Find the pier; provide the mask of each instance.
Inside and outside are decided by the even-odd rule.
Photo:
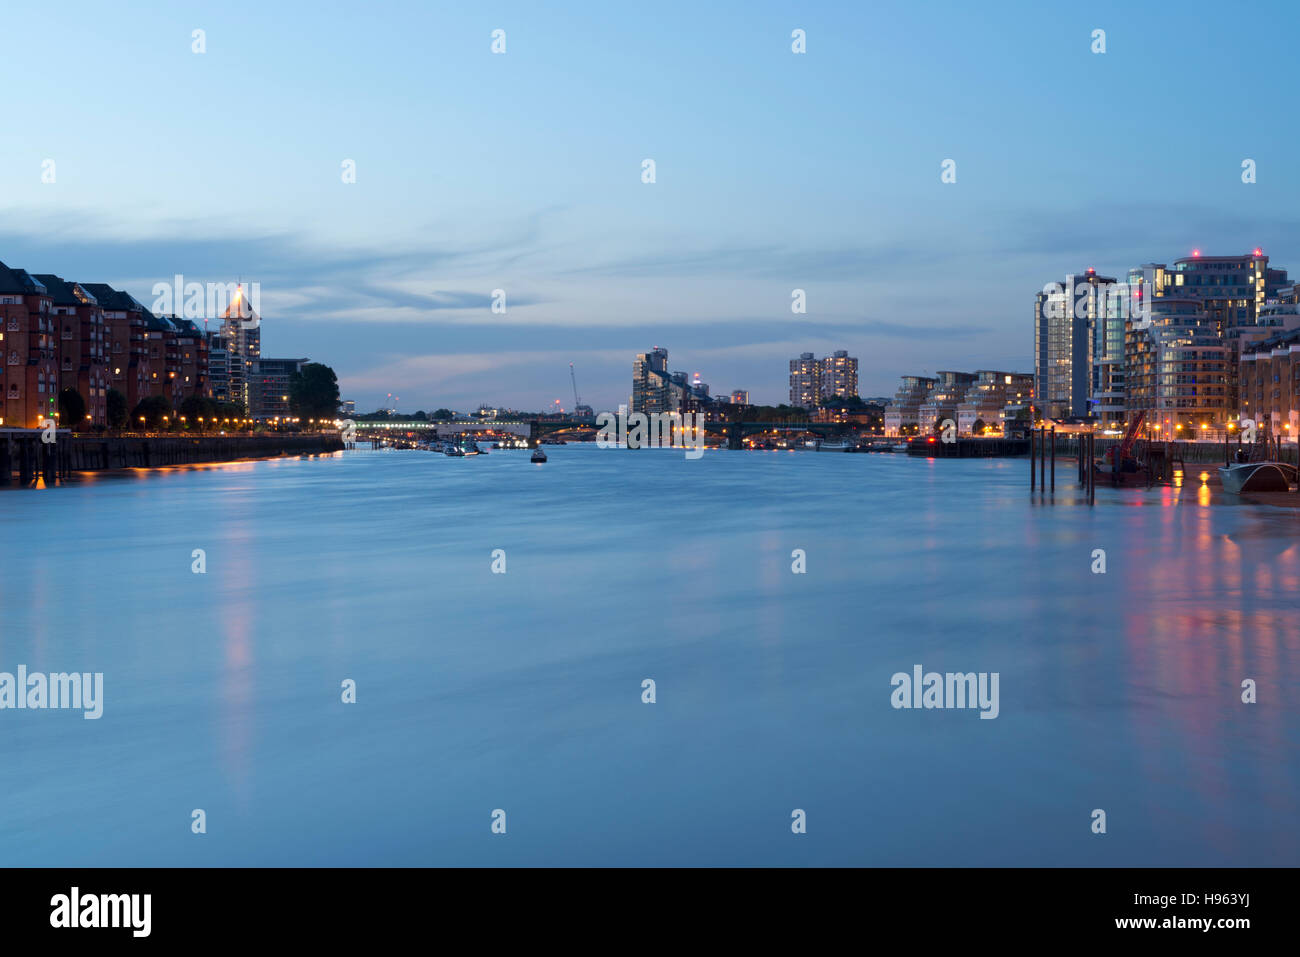
[[[1119,475],[1112,472],[1098,472],[1092,465],[1106,461],[1110,450],[1124,451],[1124,441],[1117,437],[1103,437],[1090,433],[1058,433],[1052,428],[1034,428],[1028,443],[1031,494],[1055,492],[1057,456],[1075,465],[1077,483],[1086,504],[1095,504],[1097,486],[1140,490],[1171,489],[1179,497],[1185,489],[1209,491],[1216,496],[1223,494],[1218,468],[1237,460],[1238,453],[1261,455],[1273,461],[1300,466],[1300,447],[1279,441],[1276,437],[1261,436],[1257,443],[1244,443],[1240,439],[1224,441],[1167,441],[1140,439],[1130,445],[1127,456],[1137,465],[1137,471]],[[1290,491],[1254,492],[1229,496],[1231,501],[1244,501],[1294,508],[1300,507],[1300,484]]]
[[[949,443],[936,436],[929,436],[924,439],[914,438],[908,444],[908,455],[939,458],[1008,457],[1024,455],[1029,452],[1029,440],[1018,438],[987,438],[971,437],[957,438]]]

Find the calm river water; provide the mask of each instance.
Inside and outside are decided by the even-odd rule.
[[[566,445],[537,467],[520,451],[457,460],[424,451],[355,451],[333,457],[91,476],[56,489],[0,491],[0,672],[103,672],[103,717],[67,710],[0,710],[0,862],[12,865],[257,865],[586,864],[709,865],[1300,865],[1300,547],[1300,511],[1206,502],[1201,496],[1101,488],[1091,509],[1063,479],[1053,502],[1030,497],[1024,460],[926,461],[902,456],[712,452],[693,462],[675,450],[620,451]],[[892,675],[927,671],[999,673],[999,711],[892,708]],[[192,810],[205,811],[207,833],[191,833]],[[1093,809],[1106,811],[1106,834],[1091,832]],[[791,833],[793,810],[806,812],[807,833]],[[1243,680],[1255,681],[1257,704],[1241,702]],[[356,703],[340,701],[344,679],[356,681]],[[506,811],[506,834],[492,833],[493,810]],[[194,549],[205,550],[206,574],[192,573]],[[1105,549],[1106,573],[1094,574],[1094,549]],[[493,574],[493,550],[504,550],[505,574]],[[655,703],[641,701],[645,678],[655,681]]]

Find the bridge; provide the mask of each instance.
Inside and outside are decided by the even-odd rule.
[[[536,446],[544,436],[595,432],[595,418],[576,418],[560,421],[533,419],[485,419],[441,421],[399,420],[354,421],[358,437],[389,437],[397,435],[405,436],[414,433],[424,433],[436,439],[450,439],[470,434],[514,435],[527,438],[531,446]]]
[[[359,421],[354,423],[359,435],[367,433],[374,437],[408,436],[412,433],[431,433],[436,439],[450,439],[469,433],[511,434],[527,438],[529,445],[534,447],[545,437],[579,436],[597,432],[596,417],[555,420],[537,418],[434,421],[414,420],[393,420]],[[842,435],[853,430],[853,423],[771,422],[707,422],[704,426],[705,434],[726,437],[728,448],[741,449],[744,439],[755,435],[811,433],[824,437]]]

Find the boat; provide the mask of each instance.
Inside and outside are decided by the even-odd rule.
[[[1275,491],[1290,491],[1291,485],[1297,481],[1297,471],[1294,465],[1274,461],[1236,463],[1219,469],[1224,491],[1233,494]]]
[[[534,450],[530,458],[530,462],[535,463],[543,463],[547,462],[547,456],[544,450],[539,447]]]
[[[856,447],[852,446],[845,439],[837,442],[827,442],[823,441],[816,446],[816,451],[827,452],[841,452],[856,451]]]
[[[1129,454],[1135,445],[1137,435],[1146,415],[1145,410],[1140,410],[1131,424],[1121,443],[1105,451],[1101,460],[1092,462],[1094,484],[1109,484],[1115,486],[1136,486],[1149,487],[1153,481],[1153,474],[1149,464],[1139,462]]]
[[[900,443],[892,446],[889,450],[895,453],[906,453],[909,449],[909,445],[906,443]]]
[[[450,442],[446,442],[443,447],[443,451],[445,455],[453,457],[463,457],[466,452]]]
[[[1113,450],[1107,450],[1103,461],[1094,463],[1094,482],[1099,485],[1137,486],[1145,487],[1152,484],[1151,470],[1130,457],[1121,457],[1121,466],[1117,477],[1114,473],[1114,469],[1109,459]]]

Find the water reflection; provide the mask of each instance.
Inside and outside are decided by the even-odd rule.
[[[104,761],[100,786],[121,799],[95,804],[96,827],[139,836],[132,806],[193,808],[195,791],[229,797],[245,824],[206,846],[217,864],[413,864],[438,859],[482,864],[481,822],[460,820],[508,786],[511,805],[540,823],[541,837],[504,848],[497,863],[678,863],[1279,865],[1300,863],[1294,819],[1300,784],[1300,641],[1293,623],[1300,572],[1293,511],[1219,500],[1193,470],[1176,489],[1099,489],[1094,508],[1059,474],[1057,492],[1029,496],[1021,463],[851,455],[710,453],[700,460],[571,446],[550,448],[547,469],[530,469],[526,453],[495,452],[468,462],[420,452],[367,453],[82,477],[40,496],[0,495],[5,540],[0,665],[104,671],[110,692],[103,722],[60,721],[63,715],[0,712],[8,814],[0,823],[0,855],[12,863],[86,861],[51,822],[87,813],[77,768]],[[889,707],[890,674],[913,667],[1001,672],[1000,718]],[[764,837],[775,808],[841,808],[833,839],[794,848]],[[1081,797],[1121,812],[1126,837],[1099,850],[1056,822]],[[140,837],[90,853],[98,864],[172,861],[168,844]],[[358,705],[338,703],[342,678],[358,678]],[[491,574],[490,551],[507,550],[508,574]],[[659,683],[654,707],[639,701],[644,677]],[[207,549],[207,575],[189,571],[195,547]],[[1256,681],[1260,703],[1242,704],[1241,681]],[[395,809],[433,806],[441,813],[416,819]],[[1106,574],[1092,572],[1096,548],[1107,552]],[[706,809],[727,807],[727,828]],[[617,815],[639,807],[634,826]]]

